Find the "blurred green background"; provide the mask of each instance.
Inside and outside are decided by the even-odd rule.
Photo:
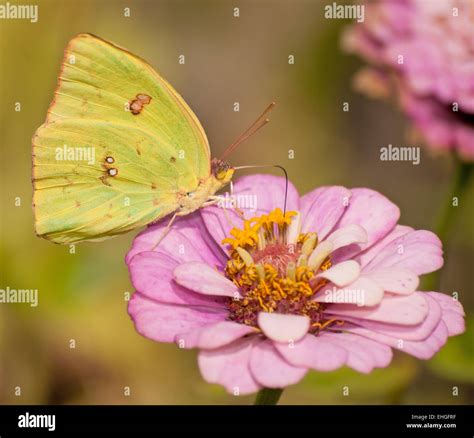
[[[340,33],[348,21],[324,20],[324,1],[298,0],[130,1],[35,1],[39,5],[39,21],[0,20],[0,138],[1,142],[0,287],[39,289],[39,307],[33,308],[25,304],[0,304],[0,403],[169,404],[249,403],[254,397],[231,397],[219,387],[206,384],[199,375],[194,351],[181,351],[174,345],[157,344],[138,335],[126,312],[125,292],[132,292],[124,257],[134,237],[133,233],[101,243],[77,245],[75,253],[34,236],[31,202],[31,136],[44,119],[54,91],[64,46],[75,34],[88,31],[130,49],[153,64],[176,88],[195,111],[206,130],[215,157],[236,138],[271,100],[278,101],[269,125],[232,155],[232,165],[275,163],[285,166],[301,194],[321,185],[340,184],[350,187],[365,186],[382,192],[402,208],[401,223],[432,230],[437,212],[448,192],[454,164],[448,156],[435,156],[422,148],[421,165],[379,161],[381,146],[419,146],[407,138],[409,125],[392,105],[363,98],[351,89],[351,79],[361,62],[340,50]],[[473,265],[473,189],[472,184],[460,205],[447,254],[440,290],[447,293],[457,292],[472,320],[465,335],[450,339],[446,348],[431,361],[423,362],[399,353],[390,367],[365,376],[346,369],[330,373],[309,373],[305,380],[285,391],[281,403],[335,404],[434,403],[470,403],[474,402]],[[342,112],[343,101],[350,103],[350,112]],[[240,7],[240,18],[233,17],[234,7]],[[180,54],[187,58],[184,66],[177,62]],[[344,386],[350,387],[350,396],[342,396]],[[288,159],[288,149],[295,150],[295,159]],[[459,396],[452,396],[453,386],[459,387]],[[21,112],[15,112],[15,102],[21,102]],[[240,102],[240,112],[234,112],[234,102]],[[288,55],[294,55],[295,64],[288,64]],[[70,349],[70,339],[75,340],[76,348]],[[130,396],[124,394],[124,387],[130,387]],[[128,6],[132,16],[123,16]],[[14,394],[20,386],[21,396]]]

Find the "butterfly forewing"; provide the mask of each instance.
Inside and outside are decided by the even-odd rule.
[[[66,49],[57,89],[45,123],[36,133],[33,140],[33,160],[34,202],[37,234],[59,243],[70,243],[85,240],[100,240],[152,222],[178,209],[177,193],[194,191],[200,180],[208,177],[210,172],[209,146],[204,132],[197,118],[176,91],[144,61],[125,50],[91,35],[82,34],[71,41]]]

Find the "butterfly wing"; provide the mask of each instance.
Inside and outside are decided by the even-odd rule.
[[[149,64],[125,50],[89,34],[81,34],[72,40],[66,48],[58,85],[44,125],[37,130],[33,139],[33,172],[35,221],[37,234],[58,243],[71,243],[86,240],[101,240],[153,222],[176,210],[179,206],[178,194],[194,191],[201,180],[210,175],[210,153],[207,138],[197,118],[181,97]]]

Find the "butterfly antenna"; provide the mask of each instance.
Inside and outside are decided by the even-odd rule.
[[[245,141],[259,130],[264,126],[271,120],[265,117],[274,107],[277,103],[273,102],[267,106],[267,107],[263,112],[248,129],[241,134],[239,136],[231,145],[227,147],[223,154],[221,158],[223,160],[233,152],[239,145]]]
[[[284,206],[283,211],[285,215],[286,213],[287,203],[288,191],[289,181],[288,174],[286,170],[283,166],[277,165],[247,165],[243,166],[239,166],[234,168],[236,170],[244,169],[257,168],[270,168],[268,167],[277,168],[281,170],[282,170],[285,176],[285,185]]]

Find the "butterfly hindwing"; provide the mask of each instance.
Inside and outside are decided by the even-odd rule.
[[[100,240],[148,224],[176,210],[179,206],[176,194],[195,190],[200,180],[209,176],[210,169],[209,146],[204,132],[196,117],[176,91],[144,61],[121,48],[88,34],[81,34],[70,42],[65,52],[58,86],[45,123],[36,133],[33,140],[33,163],[34,203],[37,233],[57,243],[71,243],[84,240]]]

